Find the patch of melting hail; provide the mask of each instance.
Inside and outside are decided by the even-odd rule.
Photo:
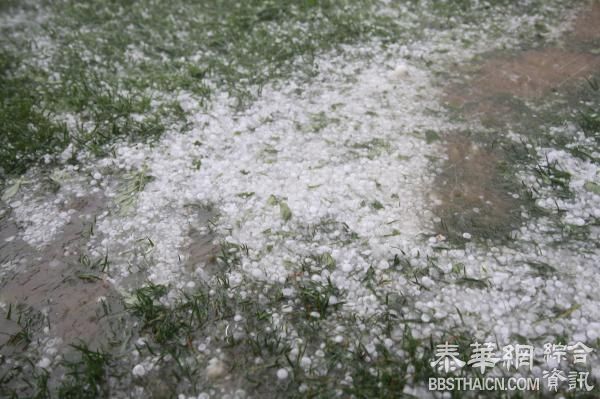
[[[220,216],[216,228],[226,241],[249,246],[248,254],[242,260],[242,272],[256,279],[283,282],[291,271],[286,262],[298,262],[310,254],[331,253],[339,267],[331,273],[332,282],[356,295],[355,311],[366,312],[375,310],[377,303],[361,303],[358,299],[365,291],[354,274],[362,274],[373,264],[384,268],[392,247],[409,250],[419,234],[428,231],[431,215],[424,204],[432,177],[427,158],[437,152],[435,145],[427,144],[422,133],[427,129],[440,130],[448,128],[448,122],[436,115],[438,92],[431,86],[429,74],[389,51],[380,53],[367,62],[365,55],[372,52],[363,47],[353,55],[323,57],[319,62],[320,76],[307,84],[294,81],[265,87],[260,98],[250,108],[238,113],[234,112],[226,95],[219,97],[208,111],[203,111],[190,94],[182,93],[177,98],[194,126],[188,134],[170,132],[153,148],[140,145],[119,147],[116,158],[103,163],[105,168],[139,169],[144,164],[153,178],[139,194],[135,209],[127,215],[113,214],[98,220],[99,237],[91,246],[99,253],[123,253],[141,238],[149,237],[154,243],[149,279],[156,283],[171,283],[179,289],[186,284],[181,258],[186,233],[195,222],[185,206],[192,203],[214,204]],[[130,259],[127,254],[117,259],[117,268],[126,276]],[[344,224],[356,237],[351,240],[340,240]],[[316,236],[309,238],[301,233],[308,226],[316,226]],[[320,232],[319,227],[333,221],[339,228]]]

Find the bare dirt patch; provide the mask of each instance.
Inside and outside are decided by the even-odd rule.
[[[572,42],[594,42],[600,40],[600,1],[594,1],[587,9],[580,13],[573,26],[573,30],[569,37]]]
[[[549,47],[529,50],[514,54],[489,54],[487,59],[479,66],[474,74],[468,74],[465,81],[449,85],[445,91],[445,101],[451,107],[458,110],[466,117],[476,119],[486,119],[507,124],[516,116],[514,111],[519,111],[519,107],[514,107],[515,100],[528,100],[537,99],[566,87],[573,86],[600,71],[600,54],[595,49],[585,45],[591,41],[600,40],[600,2],[595,2],[577,16],[573,24],[573,31],[565,37],[561,47]]]
[[[497,129],[500,135],[512,126],[526,127],[522,131],[536,131],[549,115],[538,115],[528,104],[532,102],[546,101],[546,97],[554,93],[567,94],[588,78],[600,72],[600,55],[595,47],[600,39],[600,2],[595,1],[580,13],[574,21],[572,31],[563,38],[561,46],[532,49],[515,53],[492,53],[480,65],[466,67],[458,83],[449,84],[445,90],[444,101],[463,118]],[[519,201],[507,192],[507,181],[500,171],[505,158],[501,151],[488,151],[474,144],[468,137],[450,133],[447,138],[447,159],[442,172],[438,177],[436,194],[439,200],[435,212],[442,220],[440,230],[454,237],[460,237],[463,232],[486,237],[497,237],[508,233],[518,220]]]
[[[472,143],[468,137],[452,134],[446,138],[446,147],[447,159],[442,173],[437,176],[436,185],[436,196],[439,201],[433,212],[442,219],[439,225],[439,232],[452,238],[462,240],[463,233],[468,233],[475,237],[482,238],[497,238],[507,234],[514,228],[518,218],[514,210],[519,208],[516,199],[509,195],[506,190],[506,183],[499,173],[501,159],[496,153]]]
[[[467,84],[449,90],[447,96],[448,101],[455,107],[459,107],[480,103],[480,107],[475,107],[476,114],[484,114],[495,108],[496,99],[501,95],[511,95],[523,99],[540,97],[567,84],[572,84],[589,76],[600,69],[600,57],[592,54],[574,52],[556,48],[526,51],[515,56],[499,56],[485,62],[480,69],[476,77]]]

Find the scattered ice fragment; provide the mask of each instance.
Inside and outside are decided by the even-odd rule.
[[[300,365],[304,368],[309,368],[312,362],[312,361],[309,357],[305,356],[303,357],[302,357],[300,361]]]
[[[284,368],[282,368],[277,371],[277,375],[278,379],[283,380],[288,378],[288,371]]]
[[[424,276],[421,280],[421,284],[426,287],[429,288],[430,288],[435,285],[435,282],[428,276]]]
[[[393,79],[401,79],[409,76],[409,71],[407,65],[403,63],[399,63],[395,68],[390,74],[390,78]]]
[[[468,232],[464,232],[462,235],[463,238],[467,240],[470,240],[472,237],[473,236],[469,233]]]
[[[251,273],[253,277],[258,279],[262,277],[263,275],[263,274],[260,269],[257,268],[253,268],[255,269],[252,269]]]
[[[137,377],[143,377],[146,373],[146,371],[143,365],[141,364],[139,364],[135,366],[132,371],[133,375]]]
[[[347,262],[344,262],[342,265],[342,270],[347,273],[350,273],[354,269],[353,265]]]
[[[46,357],[45,357],[41,359],[37,364],[38,367],[43,368],[45,369],[49,367],[51,363],[50,359]]]

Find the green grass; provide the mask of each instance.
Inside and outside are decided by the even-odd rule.
[[[0,171],[0,175],[22,174],[28,165],[38,161],[45,154],[64,148],[69,142],[66,125],[53,121],[53,113],[42,107],[38,99],[38,92],[40,84],[36,82],[36,77],[33,71],[24,76],[19,76],[14,73],[21,61],[15,55],[0,50]]]
[[[192,93],[206,105],[215,91],[228,92],[242,106],[249,104],[265,84],[299,71],[308,77],[315,74],[314,58],[317,53],[373,35],[389,35],[398,27],[388,18],[374,14],[371,1],[360,0],[340,2],[328,1],[282,1],[254,0],[240,3],[232,0],[153,2],[115,2],[104,0],[83,3],[66,0],[43,5],[50,17],[39,30],[51,39],[54,45],[49,62],[40,67],[37,51],[30,46],[27,33],[13,32],[0,43],[0,94],[2,98],[0,109],[0,165],[3,177],[21,174],[46,154],[56,154],[72,143],[101,157],[111,152],[105,146],[118,140],[143,141],[160,137],[166,124],[180,123],[183,115],[177,103],[161,100],[158,108],[151,106],[154,92],[173,94],[183,90]],[[127,55],[132,48],[144,55],[142,60],[134,63]],[[61,119],[66,112],[75,116],[76,126],[67,126]]]
[[[59,153],[70,143],[100,156],[110,153],[109,145],[117,140],[144,141],[158,138],[167,126],[185,130],[184,114],[177,103],[160,97],[164,94],[172,97],[180,91],[192,92],[202,105],[208,105],[216,92],[228,92],[240,108],[249,105],[265,85],[291,76],[310,78],[319,73],[314,57],[344,44],[364,42],[374,37],[388,43],[402,42],[406,38],[418,38],[422,33],[420,26],[447,28],[446,24],[477,23],[473,19],[491,12],[485,7],[475,7],[471,0],[452,3],[434,1],[430,9],[413,0],[404,4],[414,16],[410,24],[401,24],[399,20],[385,13],[378,13],[372,0],[285,0],[281,1],[255,0],[240,2],[233,0],[210,0],[199,2],[179,0],[169,2],[96,0],[83,3],[69,0],[37,4],[48,17],[33,33],[18,25],[0,41],[0,94],[3,100],[0,109],[0,165],[2,178],[21,174],[30,166],[38,163],[43,155]],[[40,62],[40,52],[31,41],[42,34],[53,44],[46,60]],[[324,114],[316,114],[311,129],[318,131],[331,122]],[[506,12],[520,14],[537,4],[522,6],[506,2]],[[66,113],[75,116],[76,126],[66,126],[62,118]],[[436,23],[451,15],[454,23]],[[140,60],[132,60],[131,54],[141,54]],[[16,2],[8,2],[5,7],[16,6]]]
[[[143,191],[146,185],[154,179],[154,177],[148,174],[148,166],[144,164],[140,170],[129,173],[124,177],[124,182],[116,200],[118,204],[121,213],[125,214],[133,208],[137,199],[137,195]]]
[[[8,307],[5,317],[8,320],[15,320],[20,329],[19,331],[9,337],[6,343],[6,345],[25,349],[33,342],[34,334],[40,330],[46,321],[47,321],[42,313],[24,304],[18,304],[15,306],[11,303]]]
[[[58,397],[67,399],[108,398],[110,395],[108,384],[108,377],[110,372],[111,356],[107,353],[100,350],[90,350],[85,343],[75,345],[71,345],[76,352],[77,359],[73,360],[66,360],[62,363],[66,370],[65,379],[58,390]]]
[[[20,175],[47,154],[58,154],[71,144],[96,156],[110,155],[113,143],[155,141],[167,129],[186,132],[186,115],[175,99],[179,91],[190,92],[207,109],[216,93],[227,92],[240,108],[250,105],[265,85],[290,77],[309,79],[319,73],[314,58],[343,44],[379,39],[385,44],[404,43],[404,39],[418,40],[422,25],[446,30],[465,22],[477,23],[485,9],[475,9],[473,1],[432,1],[430,10],[415,0],[404,4],[418,16],[414,24],[402,25],[389,16],[375,13],[372,0],[235,1],[231,0],[122,1],[96,0],[84,2],[65,0],[43,4],[54,12],[40,30],[55,42],[48,65],[43,68],[25,38],[0,39],[0,168],[0,178]],[[208,281],[197,282],[199,287],[178,291],[169,286],[149,283],[134,290],[122,315],[115,315],[103,302],[105,317],[128,317],[138,322],[128,337],[143,337],[147,343],[136,348],[142,357],[157,356],[159,370],[139,383],[150,387],[158,375],[168,387],[168,397],[181,392],[193,394],[214,382],[204,380],[207,358],[194,345],[210,337],[212,349],[220,349],[231,361],[227,365],[240,384],[256,397],[331,397],[335,395],[363,397],[403,397],[405,387],[435,375],[429,364],[433,348],[432,338],[415,339],[409,325],[422,322],[385,311],[368,320],[341,311],[345,294],[329,278],[318,282],[309,278],[312,274],[335,269],[335,261],[330,253],[310,255],[289,265],[294,273],[282,285],[244,280],[242,288],[232,286],[226,273],[240,269],[243,255],[250,257],[249,247],[223,242],[216,258],[217,270]],[[66,375],[60,386],[49,385],[48,374],[21,367],[0,376],[0,383],[30,379],[25,390],[35,397],[109,397],[109,377],[128,379],[132,367],[125,355],[133,344],[121,336],[105,348],[93,350],[83,344],[74,346],[74,358],[61,363]],[[270,204],[277,207],[282,220],[298,224],[298,232],[264,232],[277,240],[286,240],[285,234],[294,234],[310,244],[319,233],[323,244],[341,245],[362,240],[347,224],[329,218],[313,225],[302,225],[282,198],[271,197]],[[377,341],[378,358],[370,356],[364,345],[368,333],[355,330],[357,323],[384,327],[380,338],[387,338],[395,326],[406,326],[399,345],[406,354],[401,358]],[[390,263],[390,274],[401,273],[413,284],[425,289],[419,280],[426,275],[438,279],[435,260],[412,264],[408,257],[396,256]],[[117,201],[126,211],[152,178],[145,167],[126,176]],[[401,293],[387,294],[384,282],[372,266],[361,282],[390,308],[402,309],[408,299]],[[540,182],[566,194],[570,177],[556,165],[546,161],[537,167]],[[382,138],[364,142],[344,143],[352,153],[373,158],[389,152],[391,144]],[[589,137],[598,137],[598,108],[591,104],[582,107],[575,120]],[[483,291],[490,281],[467,276],[465,265],[458,265],[448,277],[454,283]],[[308,125],[298,128],[304,134],[318,134],[338,121],[324,113],[314,113]],[[140,239],[131,251],[144,256],[136,267],[144,271],[155,243],[148,237]],[[108,256],[96,260],[82,254],[79,266],[85,271],[108,273]],[[24,319],[13,344],[32,343],[38,323]],[[321,347],[324,353],[319,374],[301,368],[302,355],[313,355]],[[521,165],[531,165],[534,155],[529,148],[517,146],[512,156]],[[503,0],[504,11],[517,14],[542,3],[537,0],[523,7]],[[289,381],[279,384],[268,384],[280,366],[291,370]],[[566,238],[585,239],[587,231],[569,226],[560,227]],[[530,264],[533,275],[552,276],[552,265]],[[344,342],[332,341],[335,326],[345,326]],[[295,332],[303,341],[297,354],[293,356],[291,338]],[[441,139],[438,132],[426,131],[424,137],[430,144]],[[381,202],[374,200],[363,203],[378,212],[385,208]],[[292,300],[283,296],[282,289],[293,287],[298,294]],[[132,48],[144,55],[137,63],[127,57]],[[527,202],[533,208],[535,189],[522,187],[529,195]],[[502,176],[515,175],[508,158]],[[452,339],[468,342],[458,326]],[[278,155],[274,147],[264,149],[267,160]],[[591,158],[586,148],[577,148],[578,156]],[[81,273],[80,278],[97,280],[96,273]],[[74,115],[76,124],[67,126],[65,115]],[[238,193],[239,198],[251,198],[255,192]],[[17,393],[0,389],[0,394],[17,397]],[[228,333],[238,324],[243,334]],[[351,384],[342,383],[347,374],[354,378]],[[303,395],[297,391],[302,383],[308,387]],[[334,239],[326,238],[335,231],[342,233]],[[341,300],[334,305],[330,300],[332,295]],[[192,165],[200,170],[200,159]],[[174,299],[167,293],[177,291]],[[74,156],[67,162],[78,163]],[[236,313],[244,317],[236,322]]]

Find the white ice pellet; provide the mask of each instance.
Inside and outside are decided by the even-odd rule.
[[[142,377],[146,374],[146,370],[144,366],[141,364],[135,365],[132,371],[132,374],[137,377]]]
[[[349,273],[353,271],[354,270],[354,266],[351,264],[346,262],[342,264],[342,270],[347,273]]]
[[[277,377],[279,380],[283,380],[288,378],[289,373],[288,372],[285,368],[280,368],[282,369],[277,370]]]
[[[309,357],[305,356],[303,356],[300,361],[300,365],[304,368],[309,368],[312,362],[312,361]]]
[[[46,357],[45,357],[41,359],[37,364],[38,367],[43,368],[45,369],[49,367],[51,363],[50,359]]]

